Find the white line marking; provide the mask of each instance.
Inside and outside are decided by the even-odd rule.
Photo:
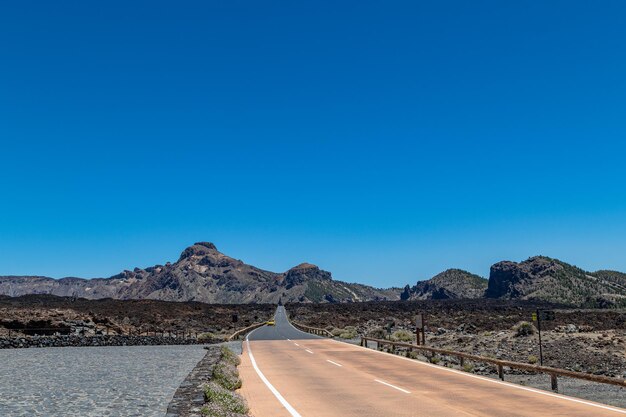
[[[373,353],[385,355],[402,360],[406,360],[418,366],[425,366],[435,368],[444,371],[450,372],[467,377],[481,380],[492,383],[499,384],[506,387],[527,391],[559,399],[587,405],[612,411],[623,414],[626,414],[626,410],[616,408],[582,400],[562,395],[554,394],[544,391],[501,381],[489,378],[471,374],[461,371],[427,363],[383,352],[357,345],[350,344],[331,339],[327,339],[333,342],[347,344],[354,347],[360,348]]]
[[[342,367],[342,365],[331,360],[327,360],[327,362],[328,362],[339,367]]]
[[[287,338],[288,341],[291,341],[291,339]]]
[[[405,393],[408,394],[412,393],[411,392],[396,386],[380,380],[376,379],[375,378],[375,382],[377,382],[395,389]]]
[[[310,349],[305,349],[306,351],[307,352],[311,354],[313,354],[313,351],[309,350]]]
[[[258,367],[251,350],[249,340],[249,334],[246,339],[248,354],[254,369],[264,383],[270,390],[279,401],[287,410],[293,417],[302,417],[285,399],[267,379]]]
[[[300,345],[299,344],[294,342],[294,346],[295,345],[299,347]]]

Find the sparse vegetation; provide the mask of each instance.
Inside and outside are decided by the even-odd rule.
[[[232,413],[245,414],[248,412],[248,408],[243,398],[234,392],[227,389],[215,382],[210,382],[204,386],[204,392],[205,398],[208,404],[202,408],[202,414],[206,416],[215,417],[231,417]]]
[[[225,346],[221,346],[221,360],[234,366],[239,366],[241,361],[239,357],[230,349]]]
[[[235,390],[240,388],[242,383],[237,370],[233,365],[224,362],[220,362],[214,367],[213,374],[213,380],[220,385],[225,388],[229,390]]]
[[[465,372],[469,373],[473,373],[474,369],[474,366],[470,363],[465,362],[461,369]]]
[[[334,329],[330,332],[334,335],[333,336],[345,339],[351,339],[356,338],[358,334],[355,326],[347,326],[343,329],[337,328]]]
[[[419,356],[418,352],[412,350],[412,351],[409,352],[408,357],[412,359],[418,359],[419,357]]]
[[[211,332],[206,332],[198,335],[198,340],[207,341],[214,340],[218,340],[223,338],[220,336],[218,336]]]
[[[536,364],[538,361],[538,360],[537,356],[533,355],[529,355],[528,358],[528,363],[532,364]]]
[[[386,334],[385,330],[381,327],[377,327],[377,328],[370,330],[367,334],[368,337],[380,339],[384,339]]]
[[[201,410],[202,415],[213,417],[232,417],[247,414],[248,408],[244,399],[233,391],[240,388],[242,383],[236,367],[240,364],[240,359],[233,351],[223,346],[220,353],[220,359],[214,368],[211,381],[203,386],[205,399],[207,403]]]
[[[413,341],[413,333],[407,330],[396,330],[391,336],[391,340],[401,342],[409,342]]]
[[[513,329],[515,332],[515,336],[520,337],[527,336],[535,334],[535,327],[530,323],[526,321],[522,321],[515,325]]]

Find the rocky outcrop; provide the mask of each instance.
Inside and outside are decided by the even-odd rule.
[[[121,299],[149,299],[169,301],[198,301],[208,303],[276,303],[282,298],[284,302],[318,302],[363,301],[386,299],[399,299],[396,290],[379,290],[371,287],[334,281],[330,273],[308,263],[301,264],[281,274],[260,269],[220,253],[214,244],[207,242],[199,242],[183,250],[177,262],[124,271],[110,278],[83,279],[75,278],[54,279],[45,277],[0,277],[0,293],[14,297],[27,294],[47,294],[94,299],[108,298]]]
[[[485,296],[492,298],[533,300],[539,300],[568,305],[592,307],[606,307],[626,305],[626,280],[622,280],[622,274],[611,271],[599,271],[595,273],[591,273],[558,260],[541,256],[536,256],[520,263],[508,261],[499,262],[491,267],[488,288]]]
[[[289,289],[297,285],[301,285],[312,280],[317,280],[321,281],[325,280],[330,281],[332,276],[329,272],[320,270],[317,266],[307,263],[303,263],[287,271],[284,276],[284,282],[287,289]]]
[[[418,282],[410,291],[405,290],[401,296],[401,298],[417,300],[424,299],[474,299],[483,297],[487,286],[487,280],[477,275],[458,269],[449,269],[439,274],[428,280]]]
[[[411,287],[407,284],[400,295],[400,300],[405,301],[410,299],[411,295]]]

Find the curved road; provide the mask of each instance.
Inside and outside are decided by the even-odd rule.
[[[257,417],[357,417],[413,417],[418,416],[447,417],[468,416],[527,417],[531,416],[606,417],[626,417],[626,410],[474,375],[349,344],[321,338],[295,329],[289,322],[283,307],[278,307],[275,318],[277,325],[262,327],[250,333],[245,343],[240,371],[244,382],[241,392],[250,405],[251,413]]]

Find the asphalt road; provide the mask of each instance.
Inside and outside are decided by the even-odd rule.
[[[284,309],[280,306],[276,313],[276,326],[263,326],[249,334],[244,346],[240,371],[243,381],[242,395],[247,399],[252,414],[257,417],[379,417],[447,417],[470,416],[525,417],[533,416],[604,417],[626,416],[626,410],[483,377],[311,335],[297,330],[288,322]]]
[[[278,306],[274,316],[275,322],[275,326],[264,326],[249,334],[249,340],[253,341],[268,340],[307,339],[319,339],[320,337],[298,330],[290,324],[286,314],[285,308],[282,306]]]

